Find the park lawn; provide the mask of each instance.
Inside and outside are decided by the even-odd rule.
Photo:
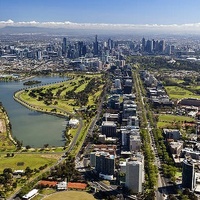
[[[84,124],[78,137],[76,144],[74,148],[71,152],[70,154],[74,156],[78,155],[77,154],[80,150],[82,146],[86,136],[88,132],[88,130],[90,126],[91,122],[92,124],[93,119],[91,119],[89,123],[84,120]]]
[[[166,114],[163,114],[159,115],[159,120],[157,121],[161,122],[159,121],[166,122],[171,122],[169,123],[174,122],[186,122],[184,121],[189,122],[195,122],[195,119],[191,118],[193,117],[184,116],[174,115]]]
[[[79,86],[75,91],[75,93],[76,93],[80,92],[84,90],[88,84],[88,81],[80,85]]]
[[[66,93],[72,90],[73,90],[76,85],[73,85],[73,86],[69,84],[67,84],[65,85],[66,89],[61,92],[60,96],[63,97],[67,94]]]
[[[200,98],[200,96],[193,93],[188,90],[182,88],[177,86],[165,86],[165,89],[167,93],[171,99],[176,99],[191,98]]]
[[[162,122],[158,122],[157,124],[157,128],[162,128],[160,129],[165,128],[174,128],[174,125],[172,123]]]
[[[88,98],[88,103],[86,103],[90,106],[94,105],[95,103],[94,104],[96,97],[95,99],[95,95],[93,96],[94,95],[90,95]]]
[[[100,85],[98,88],[98,91],[94,93],[96,94],[94,94],[89,96],[88,99],[88,105],[93,106],[91,105],[96,105],[96,101],[100,96],[102,92],[103,86],[104,85]]]
[[[44,198],[44,200],[56,200],[54,199],[59,200],[95,200],[95,198],[90,194],[86,192],[78,191],[65,191],[61,192],[58,192]]]
[[[74,137],[76,135],[78,128],[79,127],[75,128],[71,128],[68,133],[69,134],[70,134]]]
[[[198,85],[192,85],[187,87],[195,90],[199,90],[200,88],[200,86]]]
[[[184,81],[185,80],[174,78],[172,78],[173,81],[179,84],[183,83]]]
[[[56,190],[51,188],[44,188],[46,189],[42,189],[39,194],[32,198],[32,200],[41,200],[45,197],[43,196],[46,196],[50,195],[56,192]]]
[[[32,153],[34,154],[15,154],[14,157],[6,157],[6,154],[1,154],[0,159],[0,173],[2,173],[5,168],[10,168],[14,170],[24,170],[27,168],[25,167],[30,167],[32,169],[37,169],[40,167],[46,165],[44,164],[51,165],[57,162],[58,155],[54,154],[36,154]],[[20,163],[25,163],[21,166],[20,167]]]
[[[1,125],[5,127],[5,130],[1,132],[0,133],[0,151],[14,151],[16,148],[12,141],[8,138],[6,130],[6,124],[5,119],[0,118],[0,121]]]
[[[68,99],[63,100],[62,97],[64,97],[66,93],[67,92],[74,89],[74,87],[78,85],[79,83],[79,87],[74,91],[77,93],[85,89],[90,80],[85,81],[85,83],[81,84],[78,82],[86,78],[87,77],[91,78],[96,77],[101,77],[101,74],[96,74],[98,75],[83,75],[83,78],[80,77],[82,76],[77,76],[77,74],[75,78],[65,82],[52,84],[52,85],[43,86],[43,92],[46,92],[47,89],[49,89],[53,88],[52,92],[54,95],[54,99],[51,106],[50,104],[49,106],[44,104],[44,101],[38,101],[37,98],[39,97],[33,98],[28,95],[29,92],[23,91],[25,92],[20,93],[20,98],[22,99],[34,108],[38,110],[38,109],[41,110],[51,111],[51,109],[56,108],[57,108],[58,111],[60,107],[61,111],[63,109],[67,112],[73,112],[74,109],[78,109],[79,107],[74,105],[75,101],[74,99]],[[89,96],[87,105],[91,105],[95,104],[95,100],[98,98],[101,93],[101,89],[103,88],[103,84],[99,86],[98,91],[94,95],[92,94]],[[55,95],[58,90],[58,89],[62,89],[63,87],[67,88],[61,92],[60,96],[61,98],[60,99],[55,97]],[[53,105],[56,100],[58,103],[57,105]],[[74,84],[69,84],[72,83]]]
[[[16,148],[12,141],[8,138],[6,122],[6,115],[0,107],[0,151],[15,151]]]
[[[41,191],[40,193],[44,195],[48,195],[54,193],[55,193],[55,189],[50,188],[46,188],[42,190]]]
[[[159,116],[157,126],[159,128],[172,128],[178,123],[193,122],[195,122],[195,119],[192,118],[187,116],[169,115],[171,114],[162,114],[160,115]]]
[[[58,111],[60,107],[61,108],[67,111],[68,112],[72,113],[74,109],[78,109],[79,107],[78,106],[74,106],[75,101],[73,100],[75,99],[71,99],[67,100],[58,100],[58,105],[55,106],[58,108]]]
[[[52,109],[54,108],[52,107],[57,107],[58,111],[59,109],[60,108],[66,110],[68,112],[72,112],[74,107],[69,105],[70,103],[74,103],[74,102],[73,98],[72,100],[67,100],[69,101],[57,99],[56,100],[58,103],[58,105],[51,105],[49,106],[44,104],[43,101],[39,101],[36,99],[29,96],[27,92],[24,92],[20,94],[20,98],[27,102],[28,102],[28,104],[33,106],[34,107],[40,108],[40,110],[44,110],[49,111]]]
[[[184,83],[184,80],[177,80],[176,82],[179,84]]]
[[[16,150],[16,147],[15,146],[8,138],[1,135],[0,138],[0,151],[3,152],[12,152]]]

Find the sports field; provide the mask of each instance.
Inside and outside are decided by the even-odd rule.
[[[165,89],[167,93],[171,99],[176,99],[191,98],[200,98],[200,96],[195,94],[195,93],[192,92],[183,88],[176,86],[166,86]]]
[[[1,154],[0,157],[0,173],[2,173],[5,168],[10,168],[13,170],[24,170],[27,168],[25,167],[30,167],[32,169],[37,169],[40,167],[46,165],[44,164],[50,165],[55,164],[57,160],[60,155],[52,154],[36,154],[32,153],[34,154],[16,154],[12,157],[7,157],[6,154]]]
[[[159,128],[174,128],[174,125],[175,127],[177,123],[183,124],[184,123],[188,123],[193,122],[191,123],[195,122],[195,119],[192,118],[187,116],[169,115],[171,114],[162,114],[160,115],[159,116],[157,126]]]
[[[90,194],[86,192],[78,191],[65,191],[63,192],[58,192],[44,198],[42,199],[47,200],[56,200],[54,199],[59,200],[95,200],[95,198]]]

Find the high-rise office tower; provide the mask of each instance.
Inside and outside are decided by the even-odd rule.
[[[82,56],[85,56],[87,52],[87,49],[86,45],[83,45],[82,50]]]
[[[144,37],[142,40],[142,51],[146,51],[146,42]]]
[[[67,40],[64,36],[62,46],[62,55],[65,56],[67,52]]]
[[[194,189],[195,181],[195,177],[194,162],[192,160],[186,159],[185,159],[182,164],[182,187],[185,188],[190,188],[188,189],[192,190]]]
[[[113,39],[112,41],[109,37],[108,42],[108,48],[110,51],[113,47]]]
[[[99,52],[98,48],[98,44],[97,35],[95,37],[94,48],[93,46],[94,50],[94,55],[97,56],[98,56],[98,50]]]
[[[96,154],[96,163],[95,168],[98,173],[101,173],[105,175],[114,175],[115,169],[115,159],[114,155],[110,155],[109,153],[101,152],[100,152]]]
[[[146,50],[148,53],[152,53],[153,49],[153,40],[147,40],[146,45]]]
[[[162,39],[159,43],[159,51],[160,53],[164,53],[165,49],[165,41],[163,40]]]
[[[80,41],[78,43],[78,52],[80,58],[83,54],[83,43],[84,42]]]
[[[126,162],[126,180],[125,185],[134,193],[141,193],[142,191],[143,174],[143,163],[141,161],[135,160],[131,160],[131,159]]]
[[[42,60],[42,51],[38,50],[37,53],[37,58],[38,60]]]

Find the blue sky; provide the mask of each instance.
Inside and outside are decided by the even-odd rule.
[[[95,23],[128,24],[175,24],[198,23],[200,22],[200,0],[0,0],[0,21],[6,21],[10,19],[16,22],[30,21],[45,22],[53,21],[58,22],[68,21],[76,23]]]

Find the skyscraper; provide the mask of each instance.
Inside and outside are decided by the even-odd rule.
[[[193,161],[188,159],[185,159],[182,164],[182,187],[185,188],[190,188],[188,189],[193,190],[194,188],[195,179],[195,175],[193,174],[195,174],[194,165]]]
[[[142,51],[145,51],[146,49],[146,42],[144,37],[142,40]]]
[[[110,155],[109,153],[104,152],[100,152],[96,154],[96,163],[95,168],[98,173],[101,173],[105,175],[114,175],[115,167],[115,159],[114,155]]]
[[[159,51],[160,53],[164,53],[165,49],[165,41],[163,40],[162,39],[159,43]]]
[[[84,42],[80,41],[78,43],[78,52],[80,58],[83,54],[83,43]]]
[[[113,39],[112,41],[109,37],[108,42],[108,48],[110,51],[113,47]]]
[[[147,40],[146,45],[146,50],[148,53],[152,53],[153,49],[153,40]]]
[[[94,48],[93,46],[94,50],[94,55],[97,56],[98,56],[98,45],[97,34],[95,37]]]
[[[132,161],[131,159],[126,162],[126,180],[125,185],[134,193],[141,193],[142,191],[143,174],[143,163],[137,159],[133,160]]]
[[[64,36],[62,46],[62,55],[65,56],[67,51],[67,40]]]

